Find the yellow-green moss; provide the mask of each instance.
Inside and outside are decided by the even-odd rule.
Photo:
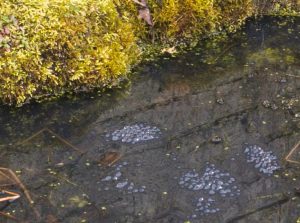
[[[67,91],[90,89],[97,87],[104,88],[115,86],[125,77],[132,65],[136,64],[143,50],[148,48],[153,41],[158,45],[164,43],[175,44],[179,41],[188,41],[192,39],[199,39],[205,34],[223,31],[234,31],[243,24],[246,18],[258,12],[258,8],[261,3],[265,7],[264,1],[248,0],[148,0],[148,5],[155,25],[151,27],[138,18],[138,5],[131,0],[1,0],[0,5],[0,100],[5,103],[20,105],[30,98],[40,98],[49,95],[59,95]],[[272,12],[294,12],[294,5],[288,4],[291,0],[276,0]]]
[[[119,15],[112,0],[87,0],[83,1],[59,0],[1,0],[0,5],[0,27],[2,31],[0,43],[0,97],[4,102],[22,104],[27,98],[38,97],[49,94],[59,94],[64,91],[78,88],[109,87],[117,84],[121,76],[125,74],[138,57],[139,52],[133,27],[126,19]]]
[[[151,12],[151,16],[153,17],[154,27],[148,32],[153,32],[155,41],[164,42],[168,42],[177,41],[179,38],[184,39],[198,38],[202,35],[211,32],[217,32],[226,30],[229,31],[234,31],[244,22],[246,18],[252,15],[254,11],[254,6],[252,0],[170,0],[165,0],[161,1],[155,0],[148,0],[148,6]],[[137,7],[132,0],[125,0],[118,3],[118,7],[131,14],[137,14]],[[136,15],[136,18],[133,22],[138,30],[137,35],[140,39],[145,37],[145,22],[138,20]],[[152,38],[152,36],[148,34],[148,38]]]

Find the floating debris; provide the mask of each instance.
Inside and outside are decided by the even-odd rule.
[[[208,214],[212,214],[216,213],[220,211],[220,209],[215,207],[215,200],[211,198],[205,199],[204,197],[200,197],[197,202],[197,209],[196,207],[195,211],[200,213],[200,215]]]
[[[182,176],[179,180],[179,185],[190,190],[196,191],[203,190],[207,191],[209,195],[213,195],[218,194],[224,197],[228,196],[232,197],[240,195],[240,190],[235,183],[236,179],[226,172],[224,172],[216,168],[214,164],[208,164],[203,175],[201,176],[194,170],[188,172]]]
[[[126,126],[119,130],[114,131],[112,134],[107,134],[106,137],[111,137],[112,142],[113,141],[121,141],[121,142],[134,144],[140,142],[147,141],[159,138],[161,134],[161,130],[157,127],[150,126],[145,124],[134,124],[136,125],[132,125]]]
[[[260,147],[256,145],[250,145],[245,148],[244,153],[246,154],[246,158],[248,163],[254,163],[255,165],[254,167],[264,174],[271,175],[277,170],[281,168],[280,167],[278,163],[278,159],[276,155],[274,155],[272,151],[265,151]]]
[[[116,188],[116,189],[125,191],[127,193],[141,193],[145,192],[146,188],[146,186],[139,186],[141,187],[136,186],[134,182],[130,182],[127,178],[125,178],[123,173],[122,172],[123,167],[129,164],[126,161],[121,164],[117,165],[113,165],[114,169],[115,168],[112,173],[112,174],[105,177],[98,183],[108,183],[112,184],[112,188]],[[110,187],[108,187],[107,184],[104,188],[105,192],[106,191],[110,190]]]

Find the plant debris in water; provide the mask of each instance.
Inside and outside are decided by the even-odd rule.
[[[121,155],[117,152],[113,151],[109,151],[107,152],[101,156],[100,163],[105,166],[110,166],[116,162],[121,158]]]
[[[201,176],[194,170],[188,172],[183,175],[179,180],[179,185],[190,190],[198,191],[199,190],[203,190],[208,191],[208,195],[213,195],[218,194],[224,197],[228,196],[232,197],[236,195],[240,195],[240,190],[235,183],[236,179],[226,172],[220,170],[216,168],[214,164],[208,164],[203,175]]]
[[[129,143],[133,144],[145,141],[147,141],[160,138],[161,134],[161,130],[157,127],[144,124],[135,124],[133,125],[124,126],[122,129],[116,130],[111,134],[107,134],[106,137],[111,137],[112,142],[113,141],[120,141],[125,143]]]
[[[256,145],[250,145],[245,148],[244,152],[248,163],[254,163],[254,167],[259,170],[259,172],[269,175],[272,175],[276,170],[280,169],[280,167],[278,163],[278,159],[276,155],[274,155],[272,151],[265,151],[260,147]]]

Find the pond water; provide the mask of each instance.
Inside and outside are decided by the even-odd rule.
[[[300,19],[282,18],[276,19],[264,18],[258,21],[249,21],[243,29],[228,39],[220,38],[213,41],[204,40],[196,47],[177,56],[164,55],[157,61],[142,65],[136,69],[130,84],[113,91],[60,99],[59,101],[27,105],[18,109],[0,108],[0,139],[1,167],[11,169],[25,186],[17,184],[0,169],[0,182],[3,189],[21,194],[20,198],[10,203],[0,202],[0,222],[16,222],[2,213],[6,213],[25,222],[74,222],[129,223],[133,222],[160,223],[207,222],[211,223],[250,222],[287,223],[296,222],[300,215],[300,148],[295,147],[300,138]]]

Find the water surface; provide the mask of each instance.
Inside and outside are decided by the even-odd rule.
[[[19,185],[6,186],[5,189],[20,193],[21,198],[10,204],[1,206],[2,211],[28,222],[145,222],[149,223],[188,222],[295,222],[300,215],[299,180],[299,153],[296,149],[289,159],[296,162],[286,161],[286,157],[299,140],[300,118],[300,34],[300,20],[287,18],[277,19],[265,18],[259,21],[249,21],[243,29],[228,39],[204,40],[195,48],[177,56],[164,55],[154,63],[144,64],[137,68],[130,84],[121,89],[110,92],[61,99],[59,101],[28,105],[18,109],[0,108],[0,140],[1,166],[13,170],[31,194],[34,204],[30,205]],[[101,157],[109,151],[118,154],[110,167],[100,163]],[[246,148],[262,148],[254,153]],[[3,217],[0,222],[14,222]],[[41,220],[37,220],[36,212],[41,215]]]

